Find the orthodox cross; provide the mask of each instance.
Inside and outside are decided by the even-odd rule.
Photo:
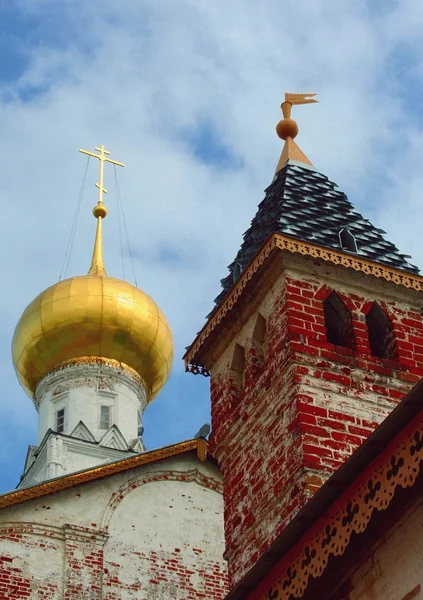
[[[104,144],[99,147],[95,147],[95,149],[99,154],[91,152],[86,150],[80,149],[80,152],[89,156],[99,159],[100,163],[100,171],[99,182],[95,184],[99,191],[99,195],[98,204],[103,204],[103,193],[107,193],[107,191],[104,187],[103,183],[104,179],[104,163],[108,162],[121,167],[126,166],[122,163],[114,160],[108,157],[111,153],[105,149]]]

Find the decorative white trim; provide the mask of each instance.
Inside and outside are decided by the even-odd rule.
[[[117,450],[128,450],[129,445],[122,434],[119,429],[116,425],[112,425],[104,435],[99,443],[100,446],[109,448],[113,448]]]
[[[95,443],[96,441],[94,437],[87,427],[83,422],[84,421],[80,421],[76,426],[70,435],[72,436],[70,437],[78,438],[85,441],[93,442]]]

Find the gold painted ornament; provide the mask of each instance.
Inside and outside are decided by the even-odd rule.
[[[19,381],[29,396],[33,397],[38,383],[43,377],[60,366],[80,358],[96,357],[112,360],[135,371],[146,385],[149,402],[157,395],[167,381],[172,367],[174,351],[172,332],[164,315],[152,298],[136,287],[124,281],[107,276],[103,262],[102,239],[102,220],[108,214],[101,197],[106,192],[103,183],[103,162],[111,162],[120,166],[125,166],[106,157],[108,153],[102,146],[96,149],[100,154],[82,151],[100,160],[99,201],[93,211],[97,221],[97,230],[91,266],[88,275],[70,278],[59,282],[44,291],[28,305],[17,324],[12,343],[12,357]]]

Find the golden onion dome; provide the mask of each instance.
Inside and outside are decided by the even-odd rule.
[[[173,360],[173,338],[169,325],[164,315],[152,298],[136,287],[124,281],[107,276],[103,265],[102,246],[102,219],[108,214],[101,197],[93,212],[97,220],[97,231],[91,267],[87,276],[78,276],[61,281],[46,289],[30,303],[23,313],[15,329],[12,344],[13,361],[18,378],[25,391],[32,397],[39,381],[48,373],[77,359],[94,358],[117,361],[123,368],[127,367],[141,378],[146,387],[149,401],[157,395],[169,377]]]

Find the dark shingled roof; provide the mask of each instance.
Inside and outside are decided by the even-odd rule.
[[[244,234],[244,240],[236,257],[229,267],[230,274],[221,281],[223,290],[215,301],[217,305],[221,302],[243,270],[258,252],[261,246],[272,233],[277,233],[321,246],[342,250],[339,234],[343,228],[347,228],[355,238],[360,257],[413,273],[418,273],[418,268],[408,262],[409,256],[401,254],[394,244],[384,239],[384,231],[375,227],[359,213],[355,210],[345,194],[337,189],[337,185],[322,174],[311,168],[289,161],[279,172],[276,178],[268,188],[249,229]]]

